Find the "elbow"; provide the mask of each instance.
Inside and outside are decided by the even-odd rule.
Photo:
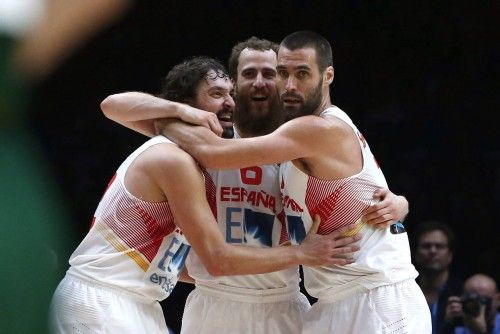
[[[207,261],[204,264],[209,274],[213,276],[224,276],[234,274],[234,269],[232,269],[228,258],[228,253],[222,249],[215,252],[215,253],[208,257]]]
[[[227,274],[224,269],[217,261],[213,261],[213,263],[211,263],[205,267],[210,275],[215,277],[218,276],[222,276],[227,275]]]

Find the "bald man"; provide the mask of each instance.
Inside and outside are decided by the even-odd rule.
[[[456,326],[453,333],[458,334],[487,333],[500,334],[500,312],[497,311],[500,304],[500,294],[498,291],[496,283],[491,277],[483,274],[475,274],[466,280],[464,286],[464,294],[462,297],[454,296],[449,297],[446,313],[446,319],[451,321],[456,318],[463,318],[463,326]]]

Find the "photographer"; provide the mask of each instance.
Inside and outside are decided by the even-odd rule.
[[[445,314],[447,301],[450,296],[462,295],[462,281],[450,274],[450,267],[453,257],[453,253],[455,245],[455,237],[453,232],[447,224],[434,220],[430,220],[419,223],[415,232],[413,242],[413,250],[414,262],[420,274],[417,280],[425,296],[431,312],[433,332],[433,334],[448,334],[453,333],[453,324],[449,324],[445,322]]]
[[[464,293],[461,297],[457,296],[452,296],[448,298],[445,320],[449,323],[453,323],[460,319],[463,321],[463,326],[457,326],[453,329],[455,334],[483,333],[494,334],[500,334],[500,312],[497,311],[500,304],[500,298],[495,281],[490,277],[483,274],[475,274],[466,280],[464,287]]]

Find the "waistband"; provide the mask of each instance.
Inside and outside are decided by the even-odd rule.
[[[327,292],[323,295],[318,297],[318,303],[330,303],[346,299],[358,295],[363,294],[375,289],[387,287],[400,287],[406,285],[416,284],[414,279],[407,279],[402,281],[393,283],[388,283],[369,287],[361,285],[350,286],[340,291],[337,290],[335,293],[329,293]]]
[[[145,296],[121,287],[96,280],[92,278],[84,276],[77,272],[71,271],[66,271],[66,278],[88,285],[107,290],[111,291],[119,296],[126,296],[139,302],[146,304],[152,304],[158,302],[156,299],[149,298]]]
[[[196,283],[195,285],[198,292],[205,295],[228,299],[234,301],[253,303],[268,303],[284,301],[290,301],[301,297],[299,286],[286,286],[281,288],[261,289],[255,289],[239,288],[221,285],[209,285]]]

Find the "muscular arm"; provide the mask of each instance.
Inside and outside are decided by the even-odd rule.
[[[163,133],[176,142],[204,165],[211,168],[234,168],[278,162],[323,154],[316,149],[328,145],[339,145],[345,139],[349,131],[326,122],[316,116],[306,116],[288,122],[269,135],[260,137],[230,140],[219,138],[204,129],[183,124],[181,122],[169,121],[159,125],[163,129]],[[380,201],[365,210],[363,220],[379,228],[385,228],[398,220],[403,221],[408,213],[408,202],[404,196],[398,196],[386,189],[379,189],[374,193],[374,198]],[[328,138],[328,142],[320,142],[324,138]],[[339,156],[342,152],[342,147],[338,152]]]
[[[315,234],[309,234],[306,241],[300,246],[277,247],[264,249],[260,248],[239,246],[227,244],[219,230],[206,199],[203,177],[193,159],[183,151],[169,144],[169,154],[161,154],[161,158],[155,159],[155,163],[149,171],[166,196],[173,214],[176,225],[180,227],[210,274],[215,275],[225,275],[256,274],[280,270],[300,264],[316,265],[335,264],[348,264],[349,260],[333,257],[336,255],[349,253],[358,249],[350,244],[359,238],[338,238],[343,231],[339,231],[326,237]]]
[[[163,129],[161,133],[175,142],[203,165],[209,168],[220,169],[230,169],[282,162],[301,158],[305,158],[317,155],[325,139],[334,140],[337,133],[331,132],[326,136],[330,124],[323,121],[317,116],[305,116],[290,121],[284,124],[272,133],[264,136],[240,139],[222,139],[200,127],[195,127],[170,120],[157,126]]]
[[[126,92],[108,96],[101,103],[101,109],[106,117],[128,128],[150,137],[156,135],[154,124],[154,119],[173,118],[177,118],[189,123],[199,125],[210,129],[218,135],[222,135],[222,129],[215,114],[200,110],[181,103],[171,101],[140,92]]]

